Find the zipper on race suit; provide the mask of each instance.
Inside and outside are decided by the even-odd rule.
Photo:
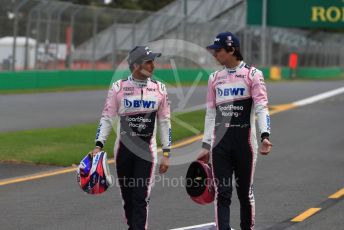
[[[141,100],[143,100],[143,88],[141,88]]]

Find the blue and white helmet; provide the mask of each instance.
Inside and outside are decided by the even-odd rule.
[[[104,192],[113,185],[113,181],[114,181],[113,177],[110,173],[109,167],[107,161],[107,152],[102,151],[93,156],[89,152],[80,163],[77,169],[77,181],[79,185],[82,190],[89,194],[100,194]]]

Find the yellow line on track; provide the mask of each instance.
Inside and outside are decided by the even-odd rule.
[[[311,208],[309,209],[297,216],[290,221],[294,222],[301,222],[313,215],[321,210],[321,208]]]
[[[68,167],[61,169],[33,174],[21,177],[5,179],[4,180],[0,180],[0,186],[16,183],[28,181],[42,178],[47,177],[54,176],[62,174],[69,173],[74,171],[75,172],[77,167],[75,166],[71,166],[73,167]],[[182,141],[178,142],[174,145],[172,145],[172,149],[179,148],[185,146],[194,142],[202,139],[203,136],[204,135],[200,134],[186,139]],[[111,164],[115,162],[114,159],[110,159],[112,160],[108,160],[108,163]],[[158,153],[162,152],[161,148],[158,148]]]
[[[284,104],[272,106],[269,108],[271,108],[270,115],[271,115],[282,112],[288,110],[298,107],[298,106],[292,103],[288,103],[290,104]]]
[[[194,136],[182,141],[177,143],[173,145],[172,146],[173,149],[176,148],[184,147],[185,146],[193,143],[197,141],[202,140],[203,136],[203,134],[199,134],[195,136]]]
[[[328,197],[331,199],[338,199],[342,197],[343,195],[344,197],[344,188],[341,189],[335,193]]]
[[[67,168],[50,171],[39,173],[21,177],[13,178],[8,179],[0,180],[0,186],[16,183],[23,182],[36,179],[52,176],[58,175],[71,172],[76,170],[76,167],[67,167]]]

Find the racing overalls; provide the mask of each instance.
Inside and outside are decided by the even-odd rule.
[[[131,75],[125,80],[120,80],[114,83],[108,93],[96,136],[96,145],[102,147],[105,143],[114,123],[117,123],[117,136],[114,151],[118,181],[120,187],[126,221],[130,230],[138,230],[147,229],[148,207],[150,192],[154,182],[155,167],[157,163],[157,150],[156,137],[157,127],[159,127],[160,137],[163,151],[170,152],[171,139],[170,106],[165,85],[157,81],[149,79],[142,81],[135,80]]]
[[[233,179],[232,175],[234,174],[235,182],[237,193],[240,203],[241,229],[254,229],[255,215],[255,203],[253,191],[253,180],[258,148],[256,135],[255,120],[255,113],[257,116],[257,121],[260,135],[263,138],[270,135],[270,119],[267,105],[268,105],[267,93],[262,72],[255,68],[247,65],[243,61],[234,69],[225,69],[217,71],[210,75],[207,93],[207,109],[205,121],[205,128],[202,147],[211,150],[213,172],[215,180],[215,217],[217,228],[221,230],[230,230],[230,209]]]

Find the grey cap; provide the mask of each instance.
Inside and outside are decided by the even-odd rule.
[[[146,61],[154,60],[156,57],[160,57],[161,55],[161,53],[154,53],[146,46],[136,46],[136,47],[132,49],[129,53],[129,56],[127,60],[129,65],[136,63],[137,64],[141,64]]]

